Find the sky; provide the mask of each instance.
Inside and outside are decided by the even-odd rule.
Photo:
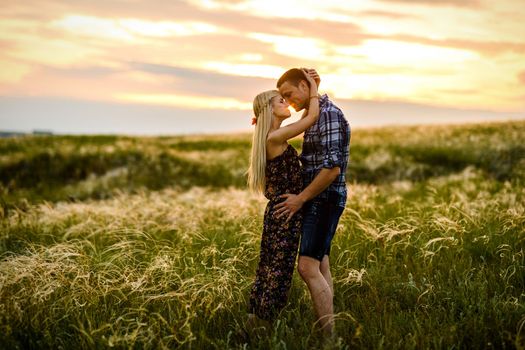
[[[396,124],[459,123],[525,119],[525,0],[371,0],[339,1],[147,0],[3,0],[0,9],[0,131],[48,130],[57,133],[183,134],[240,132],[251,130],[252,102],[256,93],[275,88],[276,79],[290,67],[316,68],[321,77],[320,93],[326,93],[341,108],[353,127],[368,127]],[[294,112],[292,122],[300,115]]]

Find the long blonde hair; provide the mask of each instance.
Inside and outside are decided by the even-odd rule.
[[[257,192],[264,192],[265,184],[266,150],[266,142],[268,133],[270,129],[273,117],[273,113],[271,103],[272,98],[279,95],[278,90],[269,90],[259,94],[254,98],[253,105],[253,111],[256,119],[256,123],[252,143],[252,147],[250,161],[250,165],[248,171],[248,185],[251,190]]]

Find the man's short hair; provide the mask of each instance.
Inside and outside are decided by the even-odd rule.
[[[277,83],[277,87],[278,89],[286,82],[288,82],[293,85],[297,87],[299,85],[300,81],[304,80],[310,88],[310,84],[306,78],[303,70],[296,68],[292,68],[285,72],[279,79]]]

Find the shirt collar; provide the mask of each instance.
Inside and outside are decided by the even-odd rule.
[[[319,99],[319,103],[320,108],[322,108],[326,106],[330,101],[327,94],[323,94]]]

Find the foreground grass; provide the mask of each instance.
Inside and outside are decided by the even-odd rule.
[[[42,192],[26,198],[22,207],[20,194],[31,192],[31,188],[10,187],[11,203],[0,225],[0,348],[218,348],[291,349],[320,348],[320,341],[312,329],[314,319],[310,299],[303,282],[295,275],[288,305],[268,336],[247,340],[238,335],[244,321],[249,290],[254,277],[265,200],[232,183],[202,187],[190,182],[190,186],[128,187],[108,185],[107,199],[99,199],[86,189],[84,200],[42,202]],[[352,143],[364,172],[384,169],[385,177],[349,183],[350,196],[332,248],[337,338],[328,348],[420,349],[425,348],[523,348],[525,344],[525,191],[523,184],[523,158],[518,140],[524,125],[506,124],[481,128],[438,129],[433,142],[422,138],[410,128],[356,132]],[[207,161],[220,156],[223,161],[246,152],[241,139],[185,139],[178,156],[200,163],[211,142],[217,150]],[[152,152],[175,152],[169,148],[182,139],[127,139]],[[66,193],[89,183],[101,184],[98,174],[55,187]],[[434,173],[428,173],[421,159],[434,158],[438,149],[449,158],[441,158]],[[479,149],[513,155],[503,160],[491,160],[481,152],[470,154],[460,148],[473,151],[479,142]],[[414,171],[405,173],[399,158],[408,148]],[[5,164],[23,160],[26,150],[18,149]],[[96,148],[91,140],[70,139],[70,143]],[[509,165],[502,171],[490,168],[498,162]],[[396,143],[384,135],[399,135]],[[109,138],[107,147],[121,141]],[[456,160],[466,158],[459,166]]]

